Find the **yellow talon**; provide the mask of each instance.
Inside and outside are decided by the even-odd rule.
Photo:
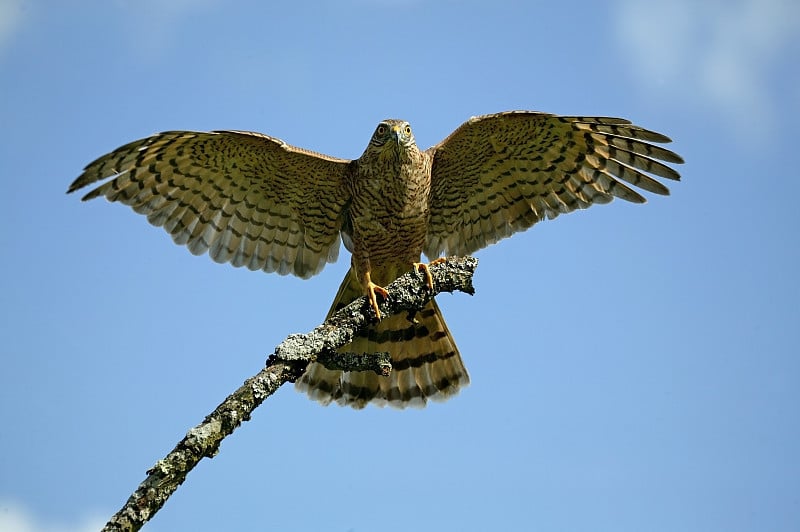
[[[433,288],[433,282],[432,275],[429,270],[429,265],[425,263],[418,263],[414,262],[413,265],[415,271],[421,272],[425,274],[428,288],[432,290]]]
[[[446,259],[442,257],[432,260],[429,264],[414,262],[413,266],[416,271],[423,272],[426,276],[427,285],[430,290],[433,290],[433,280],[432,275],[430,272],[429,267],[435,265],[440,264],[446,261]]]
[[[378,320],[382,318],[378,305],[376,294],[381,295],[384,299],[388,297],[388,292],[382,287],[376,284],[371,281],[369,273],[366,273],[366,279],[365,292],[374,311]]]

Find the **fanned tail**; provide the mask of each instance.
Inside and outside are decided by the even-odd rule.
[[[389,405],[396,408],[423,407],[428,400],[443,401],[456,394],[461,387],[469,384],[469,377],[458,350],[436,303],[433,300],[413,316],[402,314],[389,317],[363,331],[353,342],[342,347],[340,351],[361,353],[390,352],[393,368],[390,376],[382,377],[372,372],[352,372],[332,371],[317,363],[312,363],[296,384],[298,390],[308,393],[309,397],[325,405],[334,402],[360,409],[370,402],[378,406]],[[351,268],[341,284],[328,316],[362,295],[361,287]]]

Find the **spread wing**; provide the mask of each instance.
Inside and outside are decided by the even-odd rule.
[[[681,156],[653,144],[671,142],[668,137],[633,125],[625,119],[598,117],[567,117],[527,111],[515,111],[471,118],[441,143],[427,150],[432,157],[430,221],[424,252],[431,258],[444,254],[465,255],[529,227],[539,221],[599,203],[608,203],[615,197],[639,203],[646,200],[629,185],[658,194],[668,195],[669,190],[652,176],[678,180],[680,174],[660,161],[682,163]]]
[[[351,161],[333,158],[291,146],[278,139],[257,133],[234,131],[195,132],[173,131],[158,134],[125,145],[89,164],[69,188],[71,192],[104,179],[112,178],[84,195],[84,201],[101,196],[130,206],[156,226],[163,226],[177,244],[186,245],[195,256],[207,252],[216,261],[268,272],[289,273],[305,278],[318,273],[326,263],[335,261],[338,254],[343,213],[349,200],[345,181]]]

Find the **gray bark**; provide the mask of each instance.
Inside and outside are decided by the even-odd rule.
[[[260,404],[286,382],[293,382],[301,376],[310,362],[318,361],[330,369],[353,371],[372,371],[387,376],[391,370],[391,361],[386,353],[363,354],[351,353],[336,353],[336,349],[350,342],[356,333],[375,321],[375,314],[364,296],[334,314],[308,334],[293,334],[286,338],[267,359],[266,367],[230,395],[198,425],[190,430],[171,452],[147,471],[147,477],[106,525],[104,531],[137,531],[158,511],[196,465],[205,457],[211,458],[215,456],[223,439],[229,435],[244,421],[249,420],[252,413]],[[435,295],[443,291],[460,291],[473,295],[472,276],[477,265],[477,258],[450,258],[429,268],[435,284],[432,291],[427,288],[424,274],[411,272],[402,276],[388,286],[389,297],[384,300],[379,297],[379,308],[384,317],[403,312],[413,312],[420,309]]]

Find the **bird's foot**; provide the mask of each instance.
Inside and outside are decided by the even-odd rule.
[[[445,262],[447,258],[442,257],[435,259],[428,264],[424,263],[418,263],[416,261],[413,265],[415,271],[423,272],[425,274],[426,278],[427,285],[430,290],[433,290],[433,279],[432,275],[429,270],[429,267]]]
[[[382,318],[378,305],[376,294],[379,295],[385,299],[388,297],[388,291],[384,288],[374,283],[370,280],[367,280],[365,291],[370,303],[370,304],[374,311],[378,320]]]

